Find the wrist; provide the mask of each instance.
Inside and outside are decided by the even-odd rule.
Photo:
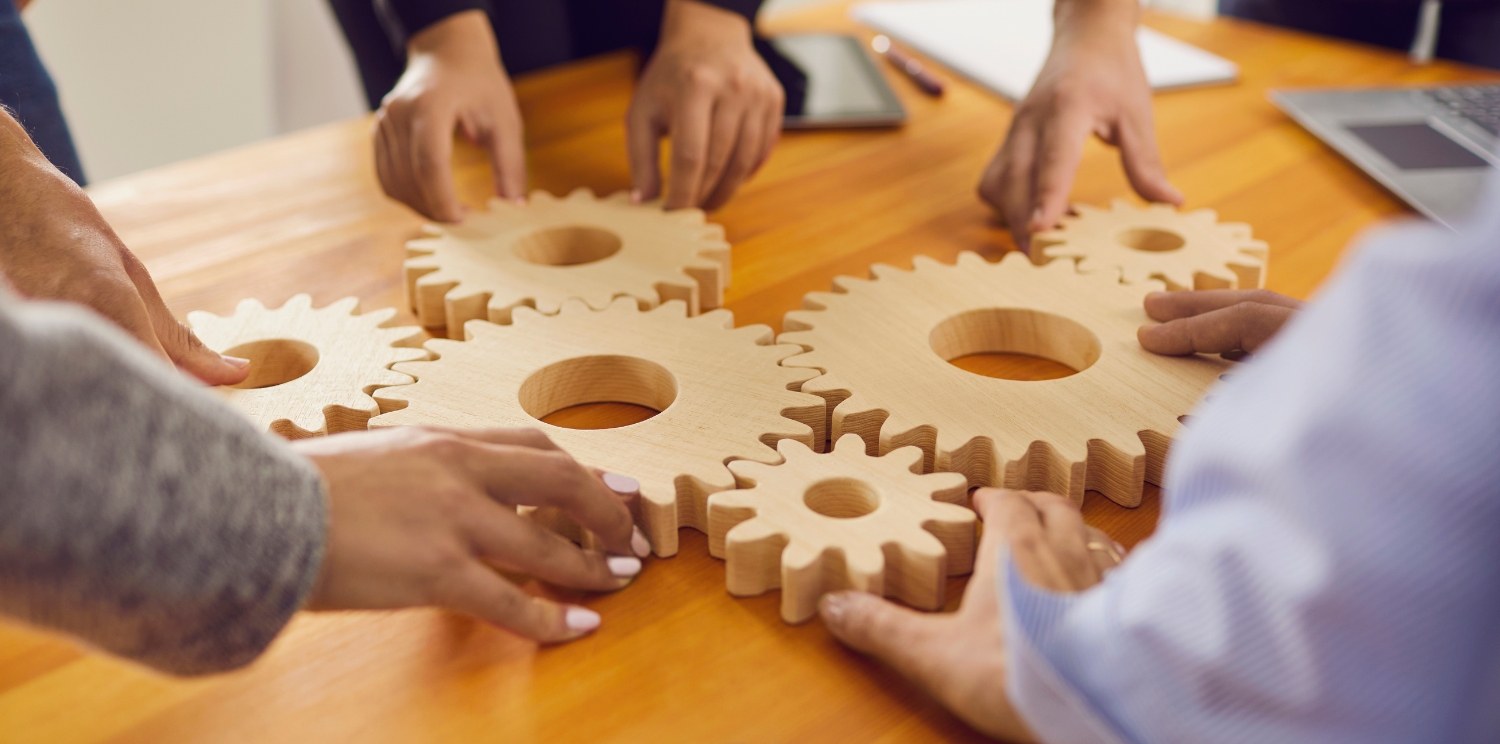
[[[751,42],[753,28],[744,16],[722,8],[694,0],[667,0],[663,20],[661,37],[663,46],[690,40],[708,44],[742,43],[748,46]]]
[[[1077,36],[1087,36],[1096,41],[1118,40],[1124,38],[1132,38],[1139,21],[1141,9],[1138,0],[1057,0],[1054,6],[1055,38],[1065,39]]]
[[[409,59],[429,57],[455,61],[474,60],[489,60],[498,63],[499,51],[487,14],[481,10],[468,10],[450,16],[429,26],[411,37],[406,45]]]

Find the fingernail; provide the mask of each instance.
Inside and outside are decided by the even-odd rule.
[[[566,609],[565,616],[565,623],[570,630],[579,633],[584,633],[597,629],[602,622],[601,617],[598,613],[583,607],[571,606]]]
[[[226,355],[221,355],[221,359],[226,363],[238,369],[245,369],[250,365],[250,361],[248,359]]]
[[[640,490],[640,485],[638,481],[632,477],[615,473],[604,473],[602,476],[603,483],[614,492],[624,495],[636,494]]]
[[[632,577],[638,574],[642,568],[642,564],[639,558],[627,556],[612,556],[607,558],[607,564],[612,574],[617,577],[622,578]]]
[[[826,621],[836,623],[841,621],[849,606],[849,595],[844,592],[825,594],[820,603],[820,611]]]
[[[644,200],[643,193],[639,190],[632,190],[630,194],[630,199],[632,204],[641,204]]]
[[[1039,207],[1032,212],[1030,219],[1030,225],[1033,230],[1045,229],[1047,226],[1042,224],[1043,216],[1043,210]]]
[[[631,542],[632,550],[638,557],[643,558],[647,557],[651,551],[651,547],[649,542],[639,527],[634,527]]]

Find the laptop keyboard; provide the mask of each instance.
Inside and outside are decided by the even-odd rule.
[[[1425,92],[1426,96],[1455,115],[1472,122],[1495,136],[1500,137],[1500,85],[1435,88]]]

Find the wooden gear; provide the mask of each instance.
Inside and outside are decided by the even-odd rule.
[[[1079,275],[1067,261],[1035,268],[1022,253],[1012,252],[996,265],[966,251],[952,267],[918,255],[910,272],[882,265],[872,267],[873,280],[838,277],[834,293],[810,293],[802,310],[787,313],[780,341],[798,343],[808,352],[784,361],[787,367],[810,368],[825,372],[800,388],[826,398],[831,412],[831,436],[859,433],[872,455],[915,444],[926,452],[925,469],[964,473],[972,486],[996,485],[1058,492],[1081,504],[1085,489],[1097,490],[1124,506],[1139,505],[1144,479],[1159,484],[1165,453],[1179,421],[1229,363],[1218,357],[1163,357],[1142,350],[1136,338],[1137,327],[1150,322],[1142,307],[1143,297],[1160,283],[1121,284],[1110,274]],[[1037,381],[995,379],[967,372],[946,362],[967,355],[998,352],[1041,356],[1064,364],[1078,372],[1060,379]]]
[[[658,556],[675,555],[680,525],[706,531],[706,499],[710,493],[736,487],[725,461],[740,458],[772,462],[779,458],[769,447],[786,437],[811,445],[824,440],[825,405],[819,398],[794,390],[815,373],[778,366],[781,359],[799,352],[796,346],[775,344],[767,326],[733,327],[733,314],[722,309],[688,319],[684,303],[672,300],[651,311],[641,311],[632,298],[620,298],[598,312],[577,299],[565,302],[557,316],[544,316],[529,308],[517,309],[508,327],[475,320],[465,325],[468,341],[432,340],[426,346],[438,359],[396,366],[417,379],[416,384],[382,391],[379,400],[384,413],[371,421],[371,427],[418,424],[464,427],[522,426],[538,428],[582,463],[635,477],[641,483],[640,518]],[[635,403],[661,412],[636,424],[603,430],[578,430],[549,425],[540,419],[566,407],[597,402]]]
[[[393,307],[356,316],[359,300],[351,296],[315,310],[309,295],[298,294],[273,311],[255,299],[242,300],[232,316],[222,317],[198,310],[187,315],[196,335],[211,349],[251,360],[249,377],[239,385],[220,388],[230,403],[259,425],[290,440],[366,428],[367,421],[380,411],[370,393],[377,388],[411,383],[411,377],[389,369],[393,363],[427,358],[424,351],[414,345],[423,334],[417,326],[382,328],[397,312]]]
[[[1065,216],[1059,229],[1033,235],[1034,257],[1038,264],[1061,258],[1076,260],[1078,272],[1119,271],[1121,281],[1132,284],[1154,279],[1162,281],[1170,292],[1189,289],[1263,288],[1269,251],[1264,242],[1252,239],[1250,226],[1242,223],[1218,223],[1215,211],[1206,209],[1181,213],[1166,205],[1134,206],[1123,200],[1115,200],[1109,211],[1086,205],[1073,205],[1077,216]]]
[[[482,319],[509,324],[513,308],[527,305],[545,314],[555,314],[566,299],[577,298],[598,309],[620,296],[631,296],[645,309],[671,299],[683,300],[691,314],[720,306],[729,275],[730,249],[721,226],[705,222],[703,211],[692,208],[665,212],[657,205],[633,205],[623,192],[599,200],[588,189],[577,189],[563,200],[537,190],[524,205],[493,199],[487,212],[471,215],[463,224],[427,227],[428,237],[408,242],[410,257],[405,264],[407,296],[422,325],[430,329],[445,328],[454,337],[468,320]]]
[[[965,506],[968,484],[957,472],[922,475],[923,451],[906,446],[879,458],[867,456],[860,437],[850,434],[840,438],[830,454],[815,454],[801,443],[785,439],[777,445],[785,463],[773,466],[749,461],[730,462],[729,467],[745,489],[714,493],[708,500],[710,554],[726,559],[727,589],[735,596],[753,596],[781,587],[783,620],[795,624],[814,616],[818,599],[826,592],[853,589],[897,597],[909,605],[930,611],[942,608],[946,577],[973,570],[976,515]]]

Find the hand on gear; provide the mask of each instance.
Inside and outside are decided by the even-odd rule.
[[[683,302],[670,302],[650,311],[640,311],[633,299],[621,298],[597,312],[578,300],[567,301],[555,317],[519,308],[507,326],[474,320],[465,326],[468,341],[434,340],[427,343],[437,360],[397,366],[418,380],[412,385],[380,392],[383,415],[371,420],[371,427],[418,424],[460,427],[522,426],[540,428],[563,449],[585,464],[636,477],[640,484],[639,516],[658,556],[674,555],[680,525],[706,531],[706,499],[710,493],[736,487],[725,462],[739,458],[773,462],[779,458],[769,447],[787,437],[811,445],[823,442],[825,410],[822,400],[794,389],[816,373],[779,366],[780,360],[798,352],[797,346],[773,344],[773,333],[765,326],[732,327],[733,314],[721,309],[689,319]],[[582,430],[552,426],[541,419],[563,408],[592,402],[632,402],[661,412],[645,421],[612,429]]]

